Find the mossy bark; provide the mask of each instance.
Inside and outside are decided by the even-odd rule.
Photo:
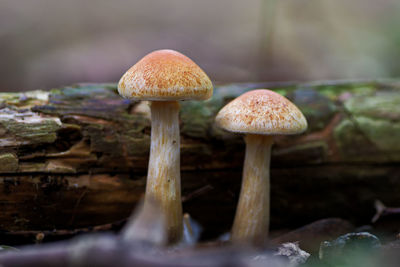
[[[217,86],[213,98],[204,102],[186,101],[182,103],[180,115],[182,188],[183,208],[204,225],[210,236],[231,228],[239,192],[245,147],[241,136],[225,132],[215,127],[212,121],[219,109],[229,101],[246,91],[257,88],[270,88],[286,96],[302,110],[309,123],[309,130],[301,136],[276,137],[271,160],[271,228],[294,226],[324,217],[339,216],[365,222],[374,212],[372,202],[377,198],[392,206],[400,204],[400,196],[396,190],[400,184],[400,82],[396,80],[374,81],[325,82],[306,84],[233,84]],[[127,217],[144,191],[150,145],[150,122],[149,111],[143,103],[131,102],[120,97],[114,84],[82,84],[46,92],[38,91],[23,93],[0,93],[0,216],[0,229],[7,231],[77,228],[112,222]]]

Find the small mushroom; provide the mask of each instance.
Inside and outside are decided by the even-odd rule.
[[[179,241],[182,236],[182,211],[180,177],[180,143],[179,120],[179,105],[178,100],[204,100],[212,97],[213,87],[211,81],[204,71],[189,58],[178,52],[171,50],[159,50],[148,54],[126,72],[119,81],[118,92],[124,97],[130,99],[151,101],[151,145],[146,190],[145,205],[147,199],[152,198],[160,204],[166,218],[167,231],[169,244]]]
[[[269,172],[271,149],[274,135],[283,135],[298,134],[304,132],[307,127],[307,121],[299,109],[286,98],[272,91],[264,89],[260,89],[247,92],[232,101],[220,110],[216,118],[216,124],[223,129],[233,132],[245,134],[246,149],[241,190],[231,235],[231,241],[258,243],[263,242],[268,235],[270,207],[270,176]]]

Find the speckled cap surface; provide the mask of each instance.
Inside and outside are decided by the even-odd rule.
[[[191,100],[189,99],[204,100],[210,98],[213,92],[213,86],[211,81],[202,69],[189,58],[178,52],[171,50],[157,50],[147,55],[134,65],[123,75],[118,84],[118,90],[119,94],[128,99],[168,101],[169,100]]]
[[[219,127],[232,132],[269,135],[280,135],[298,134],[304,132],[307,128],[307,122],[303,114],[294,104],[284,97],[277,93],[266,89],[260,89],[247,92],[233,100],[220,110],[216,118],[216,122]]]

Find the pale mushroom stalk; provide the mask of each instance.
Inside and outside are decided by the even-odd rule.
[[[270,165],[271,147],[273,143],[273,137],[266,135],[249,134],[245,136],[246,148],[242,182],[240,196],[232,230],[232,241],[247,241],[253,243],[261,242],[267,237],[269,225],[270,203],[270,175],[269,171]]]
[[[220,110],[216,117],[216,122],[218,126],[228,131],[245,134],[246,148],[245,160],[244,165],[242,187],[231,236],[232,241],[247,242],[257,245],[263,243],[268,235],[269,219],[270,215],[270,189],[269,172],[271,151],[271,147],[273,143],[273,136],[278,135],[284,135],[299,134],[303,132],[307,129],[307,122],[304,116],[298,108],[286,98],[272,91],[265,89],[259,89],[244,93],[229,103]]]
[[[165,215],[168,238],[169,242],[175,242],[180,240],[182,236],[182,212],[180,182],[180,143],[179,120],[179,103],[176,101],[153,101],[151,104],[151,120],[152,124],[151,137],[151,143],[146,190],[146,198],[152,198],[162,205],[161,209]]]
[[[157,50],[145,56],[125,73],[121,78],[118,84],[118,91],[123,97],[134,100],[151,101],[151,114],[152,126],[150,156],[145,203],[152,197],[160,203],[161,211],[165,213],[169,244],[179,242],[183,235],[182,208],[180,186],[180,170],[179,107],[178,101],[185,100],[206,100],[212,96],[213,89],[212,82],[200,67],[194,63],[191,59],[176,51],[170,50]]]

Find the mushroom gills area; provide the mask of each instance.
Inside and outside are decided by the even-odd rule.
[[[250,134],[245,137],[246,149],[241,190],[232,230],[232,241],[236,241],[256,243],[261,242],[267,237],[269,225],[270,203],[270,159],[271,147],[273,143],[273,137],[264,135],[252,135]]]
[[[175,101],[158,101],[151,103],[151,144],[146,191],[146,199],[150,198],[158,202],[165,216],[167,226],[168,242],[173,243],[179,241],[182,235],[182,211],[181,196],[180,173],[180,143],[179,120],[179,103]]]

